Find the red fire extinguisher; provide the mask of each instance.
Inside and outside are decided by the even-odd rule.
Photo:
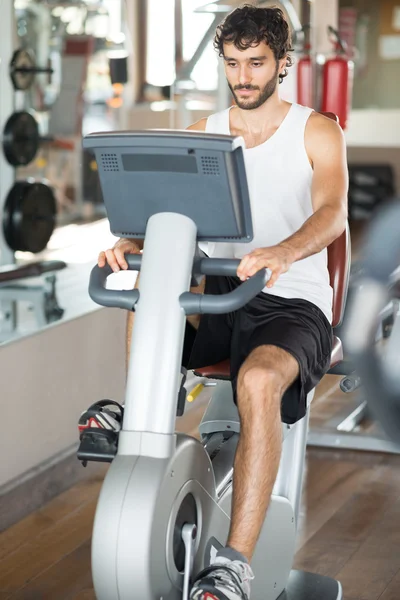
[[[300,57],[297,63],[297,103],[304,106],[311,107],[313,106],[312,75],[312,65],[310,53],[310,44],[306,44],[304,47],[304,53],[302,57]]]
[[[354,68],[354,64],[346,55],[347,48],[336,30],[328,26],[328,31],[336,37],[335,41],[336,51],[334,56],[327,59],[323,67],[323,84],[321,104],[321,112],[332,112],[338,116],[340,125],[344,129],[346,128],[348,116],[351,108]]]

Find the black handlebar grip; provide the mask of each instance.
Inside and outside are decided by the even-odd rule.
[[[180,303],[186,314],[219,314],[232,312],[241,308],[259,293],[265,286],[268,276],[267,271],[262,269],[234,290],[226,294],[219,295],[199,294],[188,292],[183,293],[180,297]],[[239,260],[225,259],[202,259],[197,263],[196,268],[200,270],[201,274],[210,275],[214,275],[235,276],[240,262]]]
[[[89,296],[93,301],[102,306],[122,308],[131,311],[133,310],[139,298],[139,289],[127,290],[113,290],[105,288],[107,277],[113,273],[111,266],[100,267],[96,265],[91,272],[89,284]],[[142,257],[141,255],[124,255],[128,264],[129,270],[140,270]]]

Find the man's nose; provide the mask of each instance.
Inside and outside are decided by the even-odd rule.
[[[244,65],[240,67],[239,74],[239,84],[242,86],[249,85],[251,81],[251,74],[249,68],[245,65]]]

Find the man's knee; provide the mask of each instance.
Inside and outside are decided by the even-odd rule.
[[[238,379],[238,386],[242,387],[246,391],[250,393],[257,392],[267,389],[274,389],[279,388],[280,380],[279,373],[273,369],[267,366],[262,366],[255,364],[244,364],[239,372]]]
[[[295,359],[284,351],[278,348],[265,346],[258,348],[252,352],[243,364],[238,375],[238,405],[245,397],[247,403],[249,398],[256,405],[269,405],[272,403],[280,402],[284,392],[298,375],[298,365]]]

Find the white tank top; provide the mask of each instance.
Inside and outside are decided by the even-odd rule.
[[[306,123],[313,109],[296,104],[292,104],[287,116],[274,134],[263,143],[255,147],[244,150],[246,169],[251,205],[254,237],[251,243],[208,243],[208,255],[214,257],[241,258],[254,249],[275,245],[295,233],[313,213],[311,197],[311,188],[313,171],[306,152],[304,140]],[[331,323],[332,319],[332,289],[330,285],[327,264],[327,249],[302,260],[294,262],[287,273],[281,275],[271,289],[265,287],[263,292],[287,298],[298,298],[308,300],[320,308]],[[207,119],[206,132],[230,135],[229,109],[212,115]]]

